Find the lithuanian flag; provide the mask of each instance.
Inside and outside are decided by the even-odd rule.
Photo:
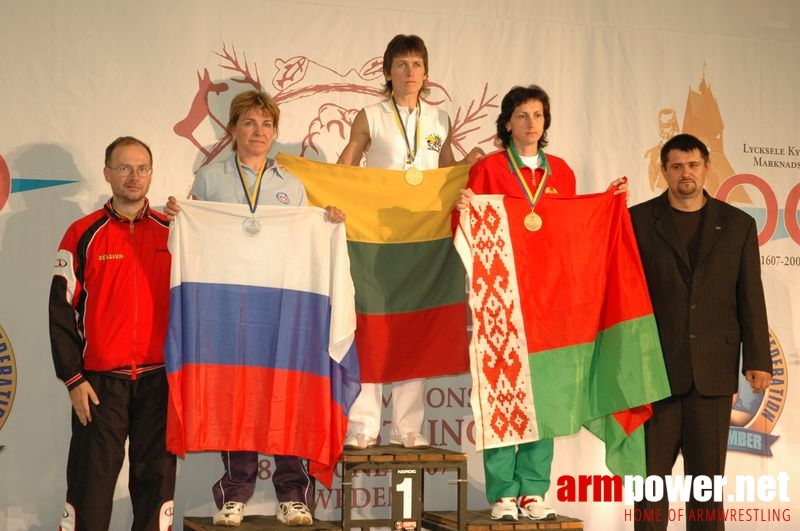
[[[402,171],[335,165],[279,154],[276,160],[304,183],[311,205],[324,207],[332,204],[346,213],[346,229],[353,282],[355,287],[357,320],[356,341],[362,382],[389,382],[462,373],[468,371],[466,316],[465,276],[463,267],[453,246],[451,212],[459,192],[466,184],[468,167],[462,166],[423,172],[423,182],[415,186],[407,185]]]
[[[606,464],[614,474],[645,475],[643,423],[651,414],[650,403],[670,395],[670,391],[650,299],[624,196],[605,193],[570,197],[544,196],[535,207],[543,222],[540,230],[528,230],[523,219],[532,213],[528,200],[498,196],[477,196],[461,217],[455,240],[470,279],[470,305],[474,316],[470,354],[473,385],[471,402],[475,416],[477,449],[493,448],[572,434],[584,426],[606,443]]]

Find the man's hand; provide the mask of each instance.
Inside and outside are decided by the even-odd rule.
[[[69,395],[74,410],[81,424],[85,426],[92,421],[89,401],[96,406],[100,404],[99,400],[89,381],[85,381],[80,384],[69,391]]]
[[[767,371],[753,370],[747,370],[744,372],[746,379],[750,385],[753,392],[760,393],[765,391],[769,387],[772,376]]]

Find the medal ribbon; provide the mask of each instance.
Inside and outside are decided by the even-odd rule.
[[[251,213],[254,215],[257,207],[260,193],[260,185],[267,166],[267,162],[266,158],[256,173],[257,177],[252,190],[250,188],[247,184],[238,154],[236,154],[235,159],[238,173],[241,183],[246,195]]]
[[[417,114],[416,119],[416,124],[414,136],[414,146],[413,150],[409,142],[406,128],[400,116],[399,110],[393,95],[392,97],[393,111],[399,128],[402,133],[407,149],[406,162],[408,164],[413,164],[419,147],[420,117],[420,105],[418,100],[416,107]]]
[[[516,177],[524,191],[531,207],[531,211],[533,212],[535,206],[541,198],[543,194],[548,175],[546,170],[535,192],[532,192],[520,170],[519,164],[517,163],[515,149],[511,143],[506,151],[508,157],[513,168]]]

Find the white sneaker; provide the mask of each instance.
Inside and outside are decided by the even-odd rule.
[[[219,526],[228,526],[232,527],[241,525],[245,504],[241,502],[226,502],[220,510],[213,516],[213,524]]]
[[[390,440],[390,445],[403,446],[406,448],[423,448],[431,446],[429,440],[420,433],[410,432],[401,437],[395,433],[393,431]]]
[[[306,504],[298,501],[292,502],[283,502],[278,504],[278,510],[277,519],[285,525],[292,526],[305,526],[313,524],[313,519],[310,511]]]
[[[350,449],[364,449],[378,445],[377,444],[377,439],[363,434],[352,434],[345,437],[343,444],[344,447]]]
[[[516,498],[510,497],[504,497],[497,500],[492,507],[491,512],[491,519],[498,520],[518,520],[518,510],[516,500]]]
[[[537,495],[531,496],[520,496],[519,501],[520,513],[525,517],[535,520],[553,520],[557,518],[555,510],[547,505],[542,497]]]

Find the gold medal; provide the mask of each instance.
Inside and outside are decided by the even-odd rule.
[[[418,101],[415,108],[416,114],[416,125],[414,133],[414,141],[413,145],[409,142],[408,135],[404,121],[401,119],[399,109],[393,95],[391,96],[392,107],[398,128],[402,135],[407,149],[405,160],[405,180],[409,186],[417,186],[422,183],[423,179],[422,171],[413,166],[419,146],[420,130],[420,115],[421,109]]]
[[[536,213],[532,211],[524,217],[524,225],[526,229],[533,232],[541,229],[543,224],[542,218]]]
[[[423,172],[417,168],[412,166],[405,170],[405,181],[411,186],[416,186],[422,183],[423,179]]]
[[[545,188],[545,183],[548,177],[547,170],[544,174],[537,187],[535,192],[532,192],[526,181],[520,169],[520,166],[517,161],[517,155],[515,146],[512,142],[506,150],[507,156],[519,183],[523,189],[527,198],[531,208],[531,212],[524,217],[523,224],[528,231],[534,232],[540,230],[543,225],[543,221],[540,215],[534,211],[535,206],[541,198]],[[540,148],[540,157],[546,161],[545,156]]]

